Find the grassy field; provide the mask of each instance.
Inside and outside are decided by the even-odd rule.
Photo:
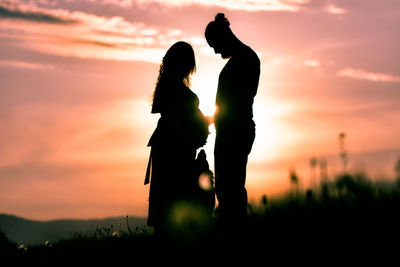
[[[184,256],[194,257],[205,261],[213,256],[240,257],[255,259],[283,253],[287,255],[317,255],[323,253],[332,256],[362,250],[364,256],[368,256],[371,251],[384,250],[388,252],[399,248],[400,226],[400,185],[399,181],[385,182],[373,182],[362,174],[342,174],[312,190],[300,191],[295,188],[280,198],[270,199],[265,196],[257,203],[250,204],[248,210],[248,220],[246,224],[223,235],[218,227],[212,226],[198,235],[191,235],[192,239],[179,239],[169,240],[159,239],[152,233],[139,228],[125,230],[96,227],[91,234],[75,234],[68,238],[52,243],[47,242],[40,245],[26,247],[9,241],[5,235],[0,233],[0,250],[3,258],[23,260],[61,260],[85,259],[91,261],[100,261],[107,260],[128,262],[141,260],[152,261],[166,260]],[[169,255],[166,259],[158,255]]]

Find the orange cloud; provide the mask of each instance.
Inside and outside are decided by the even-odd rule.
[[[346,77],[355,79],[372,81],[379,82],[400,82],[400,76],[396,76],[391,74],[370,72],[362,69],[345,68],[337,73],[337,76],[342,77]]]

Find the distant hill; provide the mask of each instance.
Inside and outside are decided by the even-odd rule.
[[[101,227],[110,228],[112,224],[114,232],[120,228],[124,231],[127,231],[127,225],[126,218],[122,216],[102,219],[78,220],[69,219],[46,221],[45,222],[30,220],[11,215],[4,214],[0,214],[0,229],[6,236],[9,240],[20,244],[29,245],[42,244],[47,241],[54,242],[63,238],[69,238],[72,234],[79,233],[94,233],[96,230],[96,226]],[[134,231],[137,226],[141,229],[146,228],[146,218],[134,217],[134,216],[128,218],[130,228]]]

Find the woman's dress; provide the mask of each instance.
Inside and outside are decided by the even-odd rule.
[[[151,148],[151,152],[145,184],[150,181],[148,220],[148,225],[153,226],[165,226],[169,219],[171,212],[175,205],[188,202],[198,190],[198,178],[196,174],[195,161],[197,148],[201,147],[205,144],[208,134],[208,121],[201,112],[198,107],[199,103],[198,97],[188,87],[183,84],[177,84],[163,89],[169,89],[163,91],[168,92],[168,97],[161,98],[163,102],[157,100],[158,95],[155,96],[152,113],[160,113],[161,115],[156,128],[150,139],[148,144]]]

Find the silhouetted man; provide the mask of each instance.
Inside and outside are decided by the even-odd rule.
[[[234,35],[229,26],[229,22],[222,13],[218,13],[213,22],[208,23],[205,34],[208,43],[214,50],[216,54],[221,54],[222,58],[229,60],[220,73],[216,101],[217,108],[214,119],[216,129],[215,154],[215,187],[219,205],[218,212],[221,225],[227,226],[243,222],[247,213],[247,193],[245,186],[247,160],[255,138],[255,126],[252,109],[253,101],[257,91],[260,73],[260,62],[258,57],[252,49],[243,43]]]

